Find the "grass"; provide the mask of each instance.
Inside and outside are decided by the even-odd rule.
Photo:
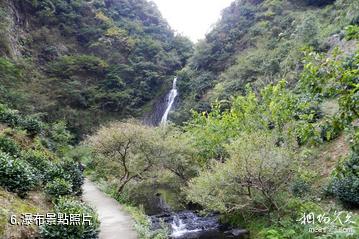
[[[12,226],[9,222],[10,215],[16,215],[16,219],[21,222],[20,218],[21,214],[26,213],[37,214],[35,213],[43,214],[49,211],[50,207],[43,194],[38,192],[31,192],[28,199],[22,199],[14,194],[7,191],[0,186],[0,238],[35,238],[38,234],[38,230],[37,226],[33,225],[29,226],[16,225]]]

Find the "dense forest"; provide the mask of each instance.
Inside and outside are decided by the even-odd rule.
[[[94,127],[111,119],[119,119],[131,116],[140,117],[147,111],[151,109],[152,101],[161,95],[175,72],[183,67],[192,52],[193,45],[187,38],[174,34],[153,4],[144,0],[116,1],[94,1],[88,2],[84,0],[72,1],[29,1],[1,1],[1,31],[0,52],[2,56],[0,60],[1,74],[1,100],[13,107],[29,114],[37,114],[48,121],[65,120],[73,133],[78,137],[90,132]]]
[[[359,233],[359,0],[234,0],[230,6],[222,11],[221,17],[204,38],[195,44],[172,30],[153,2],[144,0],[82,0],[20,1],[0,0],[0,235],[6,238],[98,238],[101,221],[96,211],[81,199],[84,177],[96,183],[101,190],[122,205],[133,218],[138,238],[149,239],[180,238],[336,239],[357,239]],[[92,225],[72,226],[47,225],[15,228],[9,224],[14,214],[51,211],[62,213],[86,213],[92,216]],[[182,226],[178,218],[189,211],[197,218],[216,218],[225,234],[209,234],[205,237],[178,237],[173,233]],[[176,75],[178,94],[167,123],[153,126],[145,120],[155,111],[170,89]],[[192,228],[196,233],[204,229]]]

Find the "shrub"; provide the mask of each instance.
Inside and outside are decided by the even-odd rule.
[[[276,141],[276,137],[267,132],[259,131],[258,132],[244,135],[236,141],[234,141],[227,147],[231,157],[225,163],[217,162],[208,170],[202,171],[199,176],[191,180],[187,189],[187,199],[193,202],[201,204],[207,209],[226,213],[235,211],[244,212],[264,212],[278,209],[281,202],[281,196],[287,188],[287,183],[289,183],[292,176],[292,170],[294,169],[295,159],[290,147],[284,145],[279,147],[275,147]]]
[[[32,117],[26,117],[21,123],[21,127],[25,129],[26,129],[29,134],[34,135],[41,133],[41,132],[43,128],[43,123],[40,121]]]
[[[323,124],[321,126],[321,132],[320,132],[322,140],[326,141],[330,141],[338,137],[342,131],[343,129],[343,123],[338,117],[334,117],[333,119],[327,121]]]
[[[99,222],[98,217],[94,210],[85,204],[70,198],[60,198],[55,206],[55,213],[72,214],[79,214],[82,216],[87,216],[90,220],[90,224],[88,223],[77,225],[67,225],[51,224],[53,225],[46,224],[40,227],[40,232],[42,237],[49,239],[56,239],[60,238],[67,239],[93,239],[98,238],[99,228]]]
[[[357,153],[353,152],[347,160],[343,164],[338,167],[336,171],[333,179],[330,185],[329,191],[346,205],[351,206],[358,207],[359,205],[359,156]]]
[[[142,207],[136,208],[138,207],[125,206],[125,210],[130,213],[135,222],[134,228],[139,236],[140,239],[163,239],[168,238],[169,233],[170,233],[167,226],[166,225],[161,223],[161,228],[160,228],[156,230],[152,230],[151,220],[149,218],[145,213],[143,208]]]
[[[351,133],[350,138],[350,146],[352,151],[358,153],[359,153],[359,127],[357,126],[350,129]]]
[[[22,159],[26,160],[31,166],[37,169],[38,169],[38,171],[42,173],[42,177],[44,177],[43,173],[47,171],[47,170],[51,165],[49,156],[43,151],[39,150],[31,150],[24,152],[22,155]]]
[[[75,162],[71,160],[65,160],[61,165],[63,169],[66,174],[68,179],[71,183],[72,185],[72,189],[73,193],[77,195],[81,195],[82,193],[82,186],[84,181],[84,177],[82,172],[79,167],[78,163]]]
[[[19,196],[24,197],[26,196],[26,193],[34,187],[36,183],[36,178],[33,172],[33,170],[26,162],[11,156],[10,155],[0,151],[0,185],[12,192],[18,193]]]
[[[13,110],[9,109],[5,106],[0,104],[0,122],[2,122],[8,124],[11,128],[18,127],[22,128],[26,130],[27,130],[28,133],[32,135],[39,134],[41,131],[43,127],[43,123],[39,120],[35,118],[30,116],[24,117],[21,116],[17,110]]]
[[[311,190],[311,186],[307,181],[300,178],[297,179],[292,182],[290,189],[294,196],[301,197],[307,194]]]
[[[67,147],[71,142],[73,140],[73,136],[67,129],[66,123],[62,121],[58,121],[60,122],[53,123],[51,126],[51,128],[49,131],[49,138],[51,139],[50,143],[52,148],[56,150],[62,149]]]
[[[47,169],[44,175],[44,182],[50,182],[57,178],[62,178],[67,180],[68,178],[68,176],[64,170],[60,165],[59,163],[54,163],[50,162],[49,164],[48,171]]]
[[[61,196],[70,195],[72,192],[72,186],[71,182],[65,180],[61,178],[57,178],[52,182],[47,183],[46,187],[45,188],[45,192],[51,199],[55,199]]]
[[[6,107],[2,107],[0,110],[0,121],[7,124],[11,127],[15,127],[21,122],[21,118],[18,112],[19,111],[7,109]]]
[[[20,148],[17,143],[13,140],[4,136],[5,135],[0,135],[0,150],[13,156],[19,156],[20,152]]]
[[[345,28],[345,39],[348,40],[359,39],[359,26],[355,25],[350,25]]]
[[[331,188],[332,193],[340,200],[345,204],[351,206],[358,207],[359,205],[359,177],[357,177],[353,175],[349,175],[342,178],[336,178],[332,181]]]
[[[38,175],[38,179],[44,184],[46,184],[48,178],[46,177],[48,172],[52,166],[51,162],[46,154],[40,150],[30,150],[25,152],[24,152],[21,157],[33,167],[36,172],[36,175]]]
[[[292,1],[297,3],[297,2],[306,4],[306,5],[323,6],[334,3],[336,1],[334,0],[290,0]]]
[[[44,179],[45,182],[50,182],[56,179],[56,178],[60,178],[70,182],[72,186],[72,192],[77,195],[81,195],[82,191],[82,186],[84,179],[82,172],[79,168],[77,163],[71,160],[67,159],[64,160],[66,161],[59,163],[52,163],[49,167],[45,174]]]

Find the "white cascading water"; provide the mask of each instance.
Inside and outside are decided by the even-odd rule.
[[[172,230],[172,234],[171,236],[175,238],[183,235],[187,232],[186,227],[182,220],[176,215],[173,220],[172,225],[171,223]]]
[[[181,218],[177,215],[175,215],[173,219],[173,222],[171,223],[172,231],[171,237],[174,238],[182,237],[182,236],[187,234],[190,233],[195,233],[201,231],[201,229],[196,229],[188,230],[186,227],[186,225]]]
[[[178,93],[176,86],[177,77],[175,77],[173,81],[173,85],[171,90],[168,95],[167,100],[167,107],[162,117],[161,121],[161,125],[165,125],[167,123],[168,115],[172,107],[176,97],[177,97]]]

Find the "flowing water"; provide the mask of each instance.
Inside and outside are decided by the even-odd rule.
[[[175,239],[225,239],[232,238],[241,239],[248,238],[245,230],[234,229],[234,230],[224,225],[219,222],[219,216],[214,214],[206,216],[201,216],[196,213],[192,211],[181,211],[179,212],[165,213],[157,215],[151,216],[152,225],[154,230],[161,228],[163,224],[167,225],[171,233],[170,238]]]
[[[176,87],[177,77],[175,77],[173,81],[172,89],[171,90],[167,96],[167,106],[165,111],[162,117],[161,121],[161,125],[162,125],[166,124],[168,119],[168,115],[178,94],[177,88]]]
[[[182,204],[178,198],[178,194],[174,193],[164,188],[160,188],[154,189],[148,188],[142,190],[148,195],[144,198],[138,198],[138,204],[144,205],[146,213],[150,216],[152,224],[152,230],[156,230],[161,228],[165,225],[171,233],[170,238],[175,239],[223,239],[234,238],[239,239],[248,238],[247,231],[239,229],[234,229],[221,224],[219,221],[219,216],[214,214],[206,216],[201,216],[193,211],[184,210],[186,205],[178,206]],[[172,88],[166,97],[166,101],[157,105],[163,106],[161,107],[155,107],[154,118],[153,122],[159,122],[161,126],[166,124],[168,120],[168,116],[173,107],[173,105],[178,94],[176,84],[178,79],[174,77]],[[158,116],[160,116],[162,111],[163,113],[160,122]],[[164,106],[166,107],[163,112]]]

